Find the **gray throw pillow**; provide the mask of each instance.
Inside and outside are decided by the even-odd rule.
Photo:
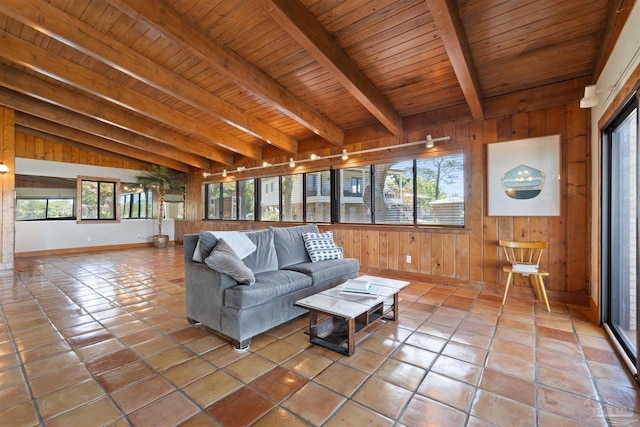
[[[194,261],[202,262],[203,260],[207,258],[217,244],[218,240],[214,234],[208,231],[199,231],[199,238],[196,249],[194,252]],[[200,255],[200,260],[196,260],[196,252]]]
[[[279,268],[303,262],[309,262],[310,258],[304,243],[302,235],[309,232],[314,233],[319,233],[318,228],[316,224],[305,224],[307,225],[284,227],[269,227],[273,230],[274,236],[274,244],[278,260]]]
[[[250,285],[255,284],[255,277],[253,273],[237,255],[231,247],[226,243],[224,239],[219,239],[217,244],[209,256],[205,258],[205,262],[210,268],[230,276],[239,283]]]

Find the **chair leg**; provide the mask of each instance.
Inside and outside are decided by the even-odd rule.
[[[505,287],[505,289],[503,297],[502,305],[504,305],[506,300],[509,287],[510,283],[512,279],[513,274],[510,272],[509,271]]]
[[[535,296],[537,301],[542,301],[542,297],[541,292],[539,288],[538,277],[540,276],[534,275],[530,275],[531,282],[534,293]]]
[[[546,292],[544,285],[544,282],[542,276],[538,275],[536,277],[538,281],[539,285],[540,292],[543,298],[547,308],[548,312],[550,312],[550,308]]]

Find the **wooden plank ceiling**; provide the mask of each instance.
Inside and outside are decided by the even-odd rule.
[[[403,123],[412,115],[459,106],[475,119],[483,119],[486,98],[594,76],[607,21],[613,7],[608,0],[211,0],[0,0],[0,103],[16,110],[17,130],[49,135],[180,170],[210,170],[279,157],[296,157],[306,139],[340,151],[346,130],[381,125],[389,135],[403,136]]]

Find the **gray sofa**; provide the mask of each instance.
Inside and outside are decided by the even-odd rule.
[[[188,320],[192,323],[200,323],[225,336],[238,349],[246,349],[250,343],[251,338],[270,329],[305,313],[304,309],[294,306],[295,301],[337,285],[358,276],[359,264],[357,259],[329,259],[315,262],[311,261],[303,240],[302,233],[319,233],[316,224],[309,224],[295,227],[271,227],[267,229],[242,231],[256,246],[256,250],[245,258],[241,267],[248,266],[256,281],[250,285],[237,282],[229,275],[213,269],[205,262],[194,262],[194,252],[202,249],[202,260],[206,259],[212,243],[207,241],[208,247],[204,248],[205,239],[211,239],[211,232],[184,235],[184,256],[186,307]]]

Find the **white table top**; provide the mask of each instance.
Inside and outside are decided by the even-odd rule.
[[[310,296],[297,301],[296,304],[300,306],[347,318],[354,318],[364,313],[376,305],[391,297],[409,284],[409,282],[372,276],[360,276],[356,280],[367,280],[374,286],[380,290],[377,296],[351,294],[345,295],[342,291],[343,285],[339,285],[335,287]]]

